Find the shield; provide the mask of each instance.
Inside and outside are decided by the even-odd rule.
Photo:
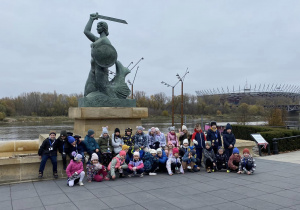
[[[100,44],[102,45],[97,45],[93,47],[91,51],[91,55],[92,57],[99,66],[106,68],[110,67],[114,65],[117,59],[117,52],[115,48],[111,45],[107,44]]]

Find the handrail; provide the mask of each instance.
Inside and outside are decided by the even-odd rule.
[[[296,136],[285,137],[281,138],[274,138],[272,139],[273,147],[273,154],[278,154],[278,142],[276,141],[280,140],[284,140],[288,139],[299,138],[300,136],[300,135],[296,135]]]

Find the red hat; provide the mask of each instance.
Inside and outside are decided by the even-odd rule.
[[[126,152],[123,150],[119,152],[119,155],[122,156],[126,156]]]
[[[250,154],[250,152],[248,148],[246,148],[243,150],[243,154],[246,153]]]
[[[173,148],[172,152],[174,153],[172,154],[178,153],[179,153],[179,152],[178,148]]]

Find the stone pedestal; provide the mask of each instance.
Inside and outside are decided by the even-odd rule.
[[[108,130],[110,135],[113,133],[115,128],[119,128],[121,132],[121,135],[124,135],[126,128],[130,127],[135,131],[137,126],[141,125],[141,118],[148,118],[148,108],[128,107],[70,107],[69,110],[69,118],[74,118],[74,134],[78,134],[84,137],[89,129],[93,129],[96,133],[95,137],[97,138],[101,135],[102,131],[102,127],[108,126]]]

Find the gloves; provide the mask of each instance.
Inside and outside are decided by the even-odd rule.
[[[73,174],[78,175],[78,173],[76,172]]]
[[[133,167],[133,171],[136,171],[136,167]]]
[[[193,143],[196,145],[198,145],[198,143],[194,138]]]

